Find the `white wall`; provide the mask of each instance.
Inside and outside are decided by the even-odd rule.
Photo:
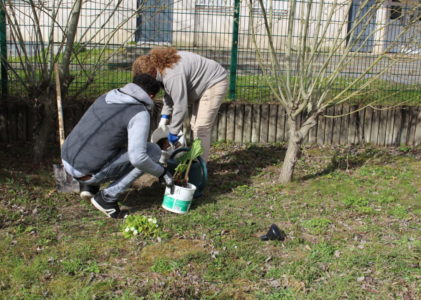
[[[216,48],[231,48],[232,43],[234,0],[174,0],[173,7],[173,28],[172,41],[175,46],[203,47]],[[118,0],[96,0],[90,1],[84,0],[76,41],[81,42],[105,43],[118,45],[134,41],[134,34],[136,30],[136,0],[122,0],[119,8],[115,11]],[[334,10],[333,18],[334,22],[328,26],[322,47],[330,48],[337,38],[342,39],[346,38],[348,14],[351,0],[329,0],[322,9],[318,3],[314,4],[314,9],[310,17],[314,24],[320,10],[322,19],[326,19],[331,11]],[[45,6],[36,9],[36,14],[40,21],[42,38],[45,42],[49,39],[52,25],[54,25],[54,33],[53,38],[55,42],[61,42],[64,38],[63,31],[68,21],[73,1],[65,0],[61,4],[57,20],[54,24],[50,15],[60,0],[47,0]],[[272,14],[272,27],[275,47],[280,50],[284,50],[288,26],[287,17],[289,10],[289,1],[266,0],[266,6]],[[33,24],[35,14],[25,2],[27,0],[15,1],[13,10],[20,25],[23,39],[28,42],[38,41]],[[239,48],[248,49],[252,48],[248,1],[241,1],[239,32]],[[258,35],[258,44],[266,48],[268,44],[267,38],[264,33],[262,20],[256,0],[254,6],[256,31]],[[376,32],[374,51],[378,52],[385,48],[383,41],[390,36],[392,28],[385,28]],[[378,11],[377,18],[378,26],[384,26],[389,14],[387,5]],[[305,15],[302,1],[297,8],[297,18]],[[293,44],[298,43],[299,25],[293,35],[294,35]],[[159,6],[159,0],[148,0],[152,2]],[[294,25],[299,24],[299,19]],[[9,28],[9,39],[11,33]],[[336,2],[336,6],[331,5]]]
[[[181,0],[174,9],[174,26],[175,31],[173,40],[176,45],[204,47],[230,48],[232,43],[234,4],[234,0],[195,0],[195,2],[188,0]],[[283,50],[285,46],[285,38],[287,34],[288,23],[287,19],[289,8],[289,1],[266,0],[266,5],[271,15],[271,29],[273,30],[274,42],[276,48]],[[346,34],[346,23],[342,20],[347,20],[350,0],[338,0],[338,5],[334,7],[330,4],[326,4],[323,8],[322,18],[326,19],[329,12],[333,9],[335,12],[332,17],[333,23],[328,26],[325,42],[327,48],[333,42],[332,37],[340,37],[344,38]],[[252,48],[252,40],[250,35],[252,31],[249,15],[249,6],[248,1],[241,1],[240,13],[239,36],[239,48]],[[257,43],[263,47],[267,47],[268,43],[263,26],[263,22],[257,0],[253,6],[255,31],[257,35]],[[312,12],[311,19],[315,20],[320,6],[316,3]],[[297,18],[304,7],[299,3],[297,10]],[[298,37],[300,31],[297,25],[297,28],[293,35]],[[177,33],[177,29],[181,29],[183,33]],[[301,22],[297,19],[295,26]],[[298,42],[296,37],[294,43]],[[179,12],[185,12],[181,15]]]
[[[85,42],[118,44],[130,41],[135,29],[135,20],[134,16],[136,1],[130,0],[123,0],[116,11],[117,0],[96,0],[94,1],[84,1],[79,23],[79,28],[77,32],[76,41]],[[40,40],[41,38],[35,34],[36,23],[35,19],[39,20],[42,38],[44,42],[50,39],[51,28],[54,28],[53,38],[54,42],[59,43],[64,39],[64,30],[69,19],[73,1],[67,0],[61,2],[59,11],[56,18],[52,16],[59,2],[58,0],[48,0],[44,6],[37,8],[33,11],[26,1],[14,2],[14,7],[9,7],[9,14],[14,13],[17,21],[20,25],[23,39],[28,42],[35,42]],[[9,40],[11,33],[9,29]]]

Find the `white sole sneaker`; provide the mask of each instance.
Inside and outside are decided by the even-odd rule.
[[[88,191],[83,191],[80,193],[80,197],[84,200],[87,201],[91,200],[91,199],[94,195],[92,194]]]
[[[103,207],[93,198],[91,198],[91,202],[94,206],[96,208],[103,213],[108,217],[112,218],[116,218],[116,216],[112,216],[117,212],[117,209],[113,208],[108,208],[108,209]]]

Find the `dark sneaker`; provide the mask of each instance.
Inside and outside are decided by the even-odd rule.
[[[112,203],[104,201],[102,194],[102,192],[98,192],[95,196],[91,198],[91,202],[95,207],[106,215],[111,218],[123,218],[124,216],[119,207],[117,203],[118,202],[112,202]]]
[[[80,197],[85,200],[87,201],[91,199],[93,197],[99,192],[100,186],[98,185],[89,185],[81,183],[80,184]]]

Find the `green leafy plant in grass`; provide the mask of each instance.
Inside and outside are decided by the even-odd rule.
[[[83,260],[79,258],[72,258],[74,259],[70,259],[64,260],[62,262],[62,267],[64,272],[68,274],[73,275],[80,273],[100,273],[100,269],[97,263],[92,261],[88,262],[83,262]]]
[[[178,268],[179,266],[179,262],[177,261],[173,261],[166,259],[161,258],[157,259],[151,267],[151,270],[154,272],[163,274],[171,272],[173,270]]]
[[[161,232],[156,218],[148,217],[140,215],[130,215],[125,218],[124,223],[122,227],[124,237],[129,238],[133,237],[138,235],[143,237],[150,238],[158,237]]]
[[[330,220],[326,218],[315,218],[303,222],[303,227],[307,228],[312,234],[321,234],[327,231],[328,228],[331,223],[332,223],[331,220]]]
[[[246,198],[250,198],[254,196],[255,192],[254,188],[248,185],[240,185],[235,188],[235,193],[242,196],[242,197],[246,199]]]
[[[410,152],[411,151],[411,147],[403,145],[402,144],[399,148],[399,151],[406,153]]]
[[[386,191],[381,193],[375,197],[374,196],[374,200],[380,204],[386,204],[396,202],[397,197],[395,195],[394,196],[392,191]]]
[[[370,215],[370,214],[374,214],[377,212],[371,207],[367,206],[363,206],[361,207],[357,207],[356,210],[360,213]]]
[[[359,213],[366,214],[371,214],[375,213],[375,210],[371,207],[368,205],[370,204],[369,200],[363,197],[353,196],[349,196],[343,200],[343,204],[344,203],[346,208],[352,208],[359,212]]]
[[[183,186],[187,185],[189,179],[188,175],[192,165],[193,161],[203,154],[203,148],[200,139],[196,139],[192,144],[190,150],[186,152],[181,156],[177,159],[178,163],[177,167],[175,168],[175,172],[173,177],[176,184]]]
[[[354,207],[366,207],[369,205],[369,201],[367,199],[363,197],[353,196],[349,196],[343,200],[343,202],[347,208]]]
[[[400,205],[396,205],[398,206],[395,206],[389,210],[389,214],[401,219],[408,217],[408,212],[406,208]]]
[[[309,255],[310,259],[314,260],[315,261],[329,261],[334,253],[336,249],[334,246],[328,243],[324,242],[314,245]]]

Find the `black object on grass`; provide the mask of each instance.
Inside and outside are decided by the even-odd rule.
[[[269,229],[266,235],[263,235],[259,238],[263,241],[272,240],[278,240],[282,241],[285,240],[287,234],[276,226],[278,225],[272,224]]]

